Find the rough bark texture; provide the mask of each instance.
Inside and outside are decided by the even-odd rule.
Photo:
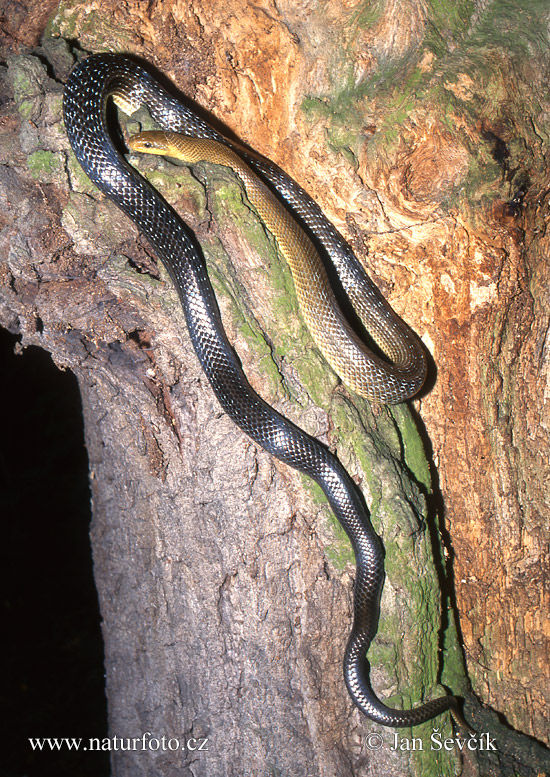
[[[386,547],[387,573],[379,638],[369,655],[377,688],[400,706],[416,701],[440,679],[456,692],[467,692],[451,614],[441,628],[439,582],[452,572],[468,669],[475,694],[517,730],[546,742],[548,727],[548,453],[547,379],[548,255],[548,13],[541,1],[527,15],[510,2],[444,5],[430,2],[258,4],[242,2],[63,3],[49,25],[47,34],[77,40],[85,51],[113,49],[141,54],[250,145],[274,159],[308,189],[353,244],[395,306],[423,336],[435,360],[430,390],[418,404],[439,472],[438,489],[426,463],[415,422],[406,408],[372,410],[349,395],[322,365],[299,321],[289,276],[230,173],[202,167],[192,173],[156,159],[138,162],[194,228],[207,255],[228,327],[252,382],[270,402],[331,445],[361,483]],[[347,548],[314,489],[251,445],[220,412],[192,353],[176,294],[135,229],[86,182],[68,151],[60,122],[61,87],[74,59],[48,36],[39,55],[50,60],[50,79],[39,60],[14,48],[3,84],[2,146],[1,323],[76,372],[81,387],[94,495],[93,546],[104,625],[111,729],[118,736],[209,737],[210,753],[118,753],[113,756],[114,774],[450,775],[461,769],[466,774],[545,774],[548,762],[544,749],[510,733],[499,740],[500,756],[430,752],[428,725],[423,752],[391,752],[388,745],[372,752],[364,735],[375,728],[352,713],[341,678],[341,659],[351,616],[352,569]],[[444,503],[449,563],[441,561],[436,517]],[[468,711],[480,729],[499,734],[496,720],[472,704]]]

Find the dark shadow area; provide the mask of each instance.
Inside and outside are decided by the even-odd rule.
[[[14,351],[18,338],[0,329],[0,348],[2,427],[0,438],[0,512],[3,518],[2,603],[3,638],[2,643],[2,704],[6,734],[0,774],[5,777],[104,777],[110,773],[107,754],[82,750],[88,737],[107,737],[106,705],[104,692],[103,647],[89,540],[90,506],[87,453],[85,448],[79,389],[74,375],[58,370],[47,352],[33,347],[16,356]],[[29,738],[82,738],[80,750],[45,743],[42,750],[32,748]]]

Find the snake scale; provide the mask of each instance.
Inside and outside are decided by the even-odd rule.
[[[369,718],[387,726],[404,727],[419,724],[449,709],[458,718],[456,698],[450,695],[433,699],[411,710],[395,710],[384,705],[372,690],[366,654],[377,628],[384,573],[382,545],[371,524],[361,492],[338,460],[325,446],[278,413],[254,392],[226,335],[201,253],[189,228],[157,192],[127,162],[114,143],[106,117],[109,97],[129,112],[145,104],[161,129],[223,144],[237,154],[278,193],[285,205],[283,218],[291,219],[290,209],[323,248],[337,270],[342,285],[376,343],[391,357],[390,361],[366,351],[364,377],[345,376],[354,388],[359,383],[368,397],[387,404],[402,401],[416,393],[424,381],[426,366],[423,350],[412,331],[394,313],[359,264],[358,260],[312,199],[297,184],[271,162],[225,138],[185,104],[165,89],[146,69],[128,57],[117,54],[98,54],[87,58],[73,69],[64,92],[64,120],[69,141],[81,166],[92,181],[131,218],[153,245],[177,288],[183,306],[192,343],[202,367],[223,409],[252,440],[283,462],[312,478],[322,488],[334,513],[350,539],[356,558],[353,623],[344,658],[344,676],[348,690],[357,708]],[[321,277],[321,296],[333,297],[325,277]],[[337,311],[335,327],[342,326]],[[355,350],[355,335],[350,338]]]

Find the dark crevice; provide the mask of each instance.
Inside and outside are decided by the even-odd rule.
[[[47,352],[33,346],[16,355],[17,337],[0,329],[2,432],[0,436],[0,512],[2,516],[4,558],[2,562],[3,682],[2,705],[8,728],[0,773],[6,777],[74,777],[101,777],[110,773],[108,759],[104,753],[67,750],[35,752],[29,742],[29,737],[106,737],[107,729],[102,640],[96,590],[94,585],[89,537],[90,496],[80,397],[75,375],[57,369]]]

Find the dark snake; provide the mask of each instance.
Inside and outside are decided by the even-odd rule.
[[[295,182],[268,160],[226,139],[179,99],[167,92],[148,71],[127,57],[113,53],[90,56],[73,69],[64,94],[64,121],[71,147],[87,176],[134,221],[156,250],[179,292],[193,346],[203,369],[224,411],[253,441],[280,460],[317,481],[352,544],[356,561],[353,625],[344,656],[344,676],[349,693],[361,713],[385,726],[406,727],[424,722],[449,709],[460,720],[455,697],[449,695],[433,699],[416,708],[402,711],[386,707],[372,690],[366,653],[376,632],[384,573],[382,545],[372,526],[361,493],[338,459],[322,444],[282,416],[253,391],[226,336],[202,256],[188,227],[162,197],[128,164],[113,142],[107,120],[107,104],[110,97],[135,109],[145,103],[155,121],[165,130],[218,141],[237,151],[256,172],[267,181],[323,247],[336,268],[342,284],[352,301],[365,309],[374,341],[381,339],[392,356],[392,363],[372,354],[372,385],[368,396],[385,403],[400,402],[417,392],[426,376],[423,350],[411,330],[397,317],[361,267],[358,260],[315,203]]]

